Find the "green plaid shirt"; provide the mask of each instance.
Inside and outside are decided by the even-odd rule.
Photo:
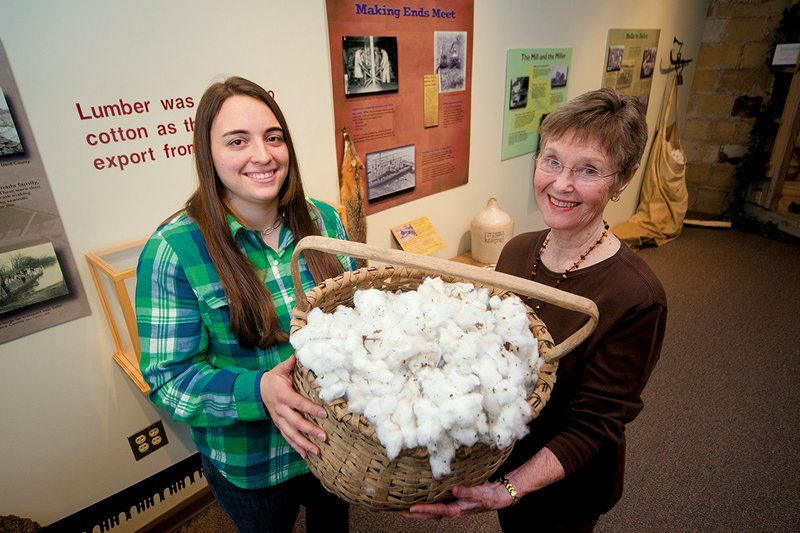
[[[229,329],[227,298],[198,227],[186,213],[181,213],[157,230],[147,242],[140,256],[137,270],[136,311],[141,350],[141,371],[151,388],[150,397],[155,404],[170,411],[174,419],[191,425],[193,439],[199,451],[210,459],[232,483],[245,489],[271,486],[308,471],[305,462],[289,445],[271,421],[261,398],[259,383],[263,373],[291,356],[293,349],[289,343],[276,344],[265,349],[248,350],[241,347]],[[278,252],[266,246],[259,234],[244,227],[230,215],[228,221],[235,241],[263,276],[274,302],[281,328],[288,332],[294,299],[289,261],[296,246],[289,228],[281,227]],[[321,202],[311,201],[316,208],[310,210],[323,236],[347,239],[344,228],[334,208]],[[306,291],[315,285],[302,255],[299,264]],[[339,257],[346,271],[356,268],[352,258]]]

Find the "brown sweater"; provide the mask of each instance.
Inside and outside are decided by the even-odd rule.
[[[667,318],[666,295],[660,282],[644,261],[623,243],[615,255],[599,263],[570,273],[558,288],[594,300],[599,310],[599,320],[595,331],[582,343],[559,362],[553,394],[538,418],[530,423],[530,434],[516,444],[511,456],[498,472],[506,473],[526,461],[545,445],[553,452],[565,469],[566,478],[523,499],[520,505],[532,505],[541,513],[543,504],[554,510],[563,504],[566,513],[584,512],[588,515],[598,515],[610,510],[622,494],[625,443],[624,438],[625,425],[633,420],[643,408],[641,393],[660,354]],[[530,279],[531,267],[547,231],[518,235],[504,247],[496,267],[498,271]],[[556,342],[562,341],[586,322],[587,316],[546,303],[537,312]],[[549,270],[540,263],[535,281],[554,287],[559,275]],[[532,307],[541,302],[529,300]]]

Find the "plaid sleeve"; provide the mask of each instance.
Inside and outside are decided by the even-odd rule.
[[[322,236],[332,238],[343,240],[349,240],[346,231],[341,219],[335,209],[327,203],[312,199],[311,201],[317,208],[321,214],[322,224],[320,224],[320,231]],[[355,261],[351,256],[337,256],[345,271],[352,271],[357,269]]]
[[[263,371],[250,371],[239,368],[216,368],[208,363],[209,335],[200,312],[198,300],[175,251],[163,236],[157,233],[147,243],[140,256],[137,271],[136,298],[136,312],[141,351],[140,367],[146,381],[151,387],[150,398],[154,403],[171,411],[175,420],[199,427],[226,426],[240,420],[266,419],[266,411],[261,403],[258,384]]]

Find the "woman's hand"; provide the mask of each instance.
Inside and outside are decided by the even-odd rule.
[[[326,417],[326,411],[320,406],[312,402],[295,391],[292,385],[291,372],[295,364],[295,358],[293,354],[289,359],[277,365],[271,370],[264,373],[260,382],[260,389],[262,400],[267,409],[272,420],[289,443],[302,457],[306,457],[307,453],[318,454],[319,450],[303,433],[311,435],[319,441],[324,441],[326,437],[325,433],[317,426],[304,417],[301,412],[308,413],[319,418]]]
[[[447,504],[421,504],[412,506],[408,512],[404,513],[406,517],[417,519],[432,519],[444,517],[454,518],[480,512],[500,509],[511,505],[512,501],[508,491],[502,483],[496,482],[487,482],[475,487],[466,487],[459,485],[453,486],[453,494],[458,500]]]

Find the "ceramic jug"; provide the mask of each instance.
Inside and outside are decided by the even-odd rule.
[[[514,221],[508,214],[501,210],[497,201],[494,197],[490,197],[484,210],[478,213],[471,222],[471,255],[473,260],[486,264],[495,264],[505,243],[513,236]]]

